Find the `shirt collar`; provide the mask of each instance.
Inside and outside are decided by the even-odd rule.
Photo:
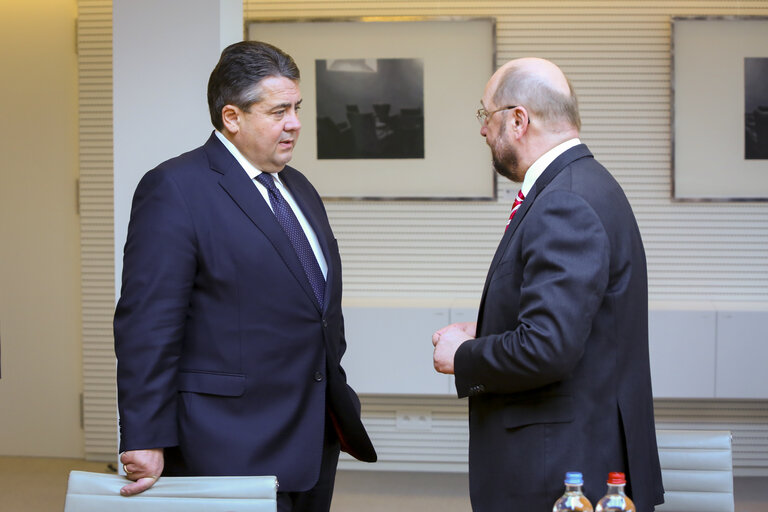
[[[524,196],[527,196],[537,179],[556,158],[569,149],[581,143],[579,138],[573,138],[558,145],[548,151],[538,158],[529,168],[526,172],[521,189]]]
[[[253,180],[262,172],[250,163],[242,154],[233,143],[226,138],[220,131],[216,130],[213,132],[221,142],[240,164],[248,176]],[[279,173],[273,173],[276,178]]]

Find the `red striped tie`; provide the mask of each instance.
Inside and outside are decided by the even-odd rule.
[[[505,228],[505,232],[508,227],[520,206],[525,197],[521,190],[519,190],[517,196],[514,201],[509,219]]]

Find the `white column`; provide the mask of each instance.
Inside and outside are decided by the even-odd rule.
[[[242,0],[113,0],[114,207],[116,295],[119,294],[122,266],[122,258],[133,191],[143,174],[161,162],[203,144],[213,128],[208,113],[206,94],[208,78],[224,47],[243,39],[243,17]]]

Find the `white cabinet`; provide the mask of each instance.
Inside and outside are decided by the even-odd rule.
[[[450,377],[434,371],[432,359],[433,349],[431,341],[433,332],[449,323],[449,308],[412,306],[408,307],[368,307],[344,306],[346,336],[348,347],[343,363],[349,382],[359,394],[434,394],[445,395],[452,392]]]
[[[756,304],[695,302],[691,303],[651,303],[649,314],[649,347],[653,390],[655,398],[696,399],[728,398],[733,399],[768,399],[768,304]],[[476,321],[477,304],[427,300],[372,299],[366,302],[358,301],[344,304],[348,350],[343,362],[351,385],[361,394],[420,395],[456,395],[453,376],[439,374],[433,369],[431,336],[434,331],[450,323]]]
[[[649,315],[649,344],[653,393],[655,398],[713,398],[715,394],[716,322],[716,315],[715,311],[683,310],[650,310]]]
[[[768,398],[768,311],[745,311],[720,311],[717,315],[717,339],[716,398],[763,399]]]

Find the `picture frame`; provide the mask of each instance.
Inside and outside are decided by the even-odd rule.
[[[246,21],[246,37],[250,40],[260,40],[277,46],[293,57],[301,72],[300,88],[302,93],[301,134],[290,164],[306,174],[325,200],[496,200],[496,174],[493,170],[490,153],[480,133],[480,127],[475,117],[487,81],[495,69],[495,19],[489,18],[378,18],[287,20],[283,19]],[[329,158],[318,144],[320,111],[325,107],[322,90],[318,100],[318,69],[340,60],[374,63],[387,58],[423,66],[423,157],[359,157]],[[407,144],[419,144],[419,139],[406,134]],[[395,77],[395,83],[406,81]],[[385,85],[382,90],[393,89]]]
[[[752,59],[768,59],[768,17],[674,17],[672,23],[672,196],[676,201],[768,201],[768,158],[750,156],[750,144],[754,144],[754,94],[758,91],[768,107],[768,89],[749,78]],[[760,147],[764,149],[766,142],[763,137]]]

